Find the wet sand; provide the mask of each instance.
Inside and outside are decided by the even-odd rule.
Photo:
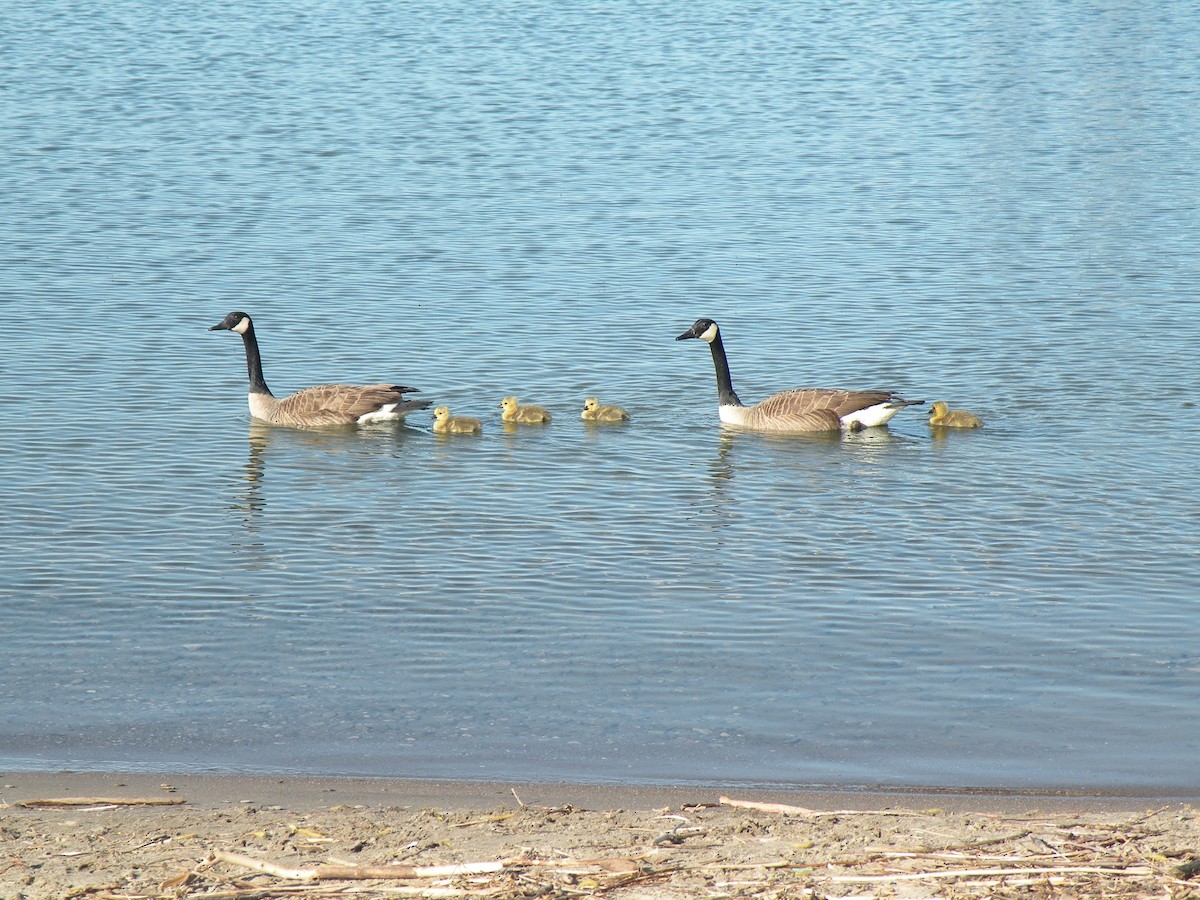
[[[1200,851],[1200,813],[1194,798],[940,793],[809,793],[685,787],[629,787],[253,777],[11,773],[0,776],[0,899],[121,898],[380,897],[461,897],[590,896],[669,898],[753,896],[804,897],[880,896],[911,897],[1200,897],[1200,876],[1191,879],[1188,864]]]

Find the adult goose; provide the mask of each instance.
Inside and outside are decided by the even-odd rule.
[[[923,400],[909,401],[887,390],[858,391],[820,388],[788,390],[777,393],[752,406],[745,406],[734,391],[725,350],[717,323],[710,318],[701,318],[686,332],[678,336],[675,340],[700,339],[709,344],[714,364],[718,388],[719,418],[722,423],[757,431],[781,433],[803,433],[851,429],[884,425],[898,412],[906,406],[923,404]]]
[[[358,385],[338,384],[325,384],[304,389],[284,398],[275,398],[263,378],[261,358],[252,320],[245,312],[234,311],[209,331],[226,330],[239,334],[243,339],[249,377],[248,407],[253,417],[273,424],[304,428],[364,424],[402,420],[409,412],[428,408],[431,401],[405,399],[404,395],[417,389],[391,384]]]

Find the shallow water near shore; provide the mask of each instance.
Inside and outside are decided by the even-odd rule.
[[[0,106],[0,162],[9,181],[0,225],[4,384],[0,596],[0,768],[325,774],[639,784],[861,785],[1187,792],[1200,748],[1200,657],[1192,632],[1200,588],[1196,371],[1197,24],[1181,3],[1127,11],[1089,3],[1018,12],[950,1],[924,10],[702,3],[672,10],[622,2],[566,9],[544,4],[156,8],[145,29],[128,6],[46,4],[0,12],[5,90],[23,99]],[[836,437],[780,438],[721,430],[708,349],[673,339],[702,314],[721,322],[738,392],[748,402],[788,386],[882,387],[971,409],[988,422],[980,431],[932,431],[913,409],[884,429]],[[397,381],[486,424],[482,436],[433,436],[426,412],[401,427],[312,433],[252,424],[245,409],[245,363],[237,336],[205,331],[234,308],[255,316],[269,384],[280,394],[322,381]],[[551,426],[503,429],[497,403],[512,392],[555,413]],[[604,428],[578,421],[584,397],[628,407],[632,421]]]

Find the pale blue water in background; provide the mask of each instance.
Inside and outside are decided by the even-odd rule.
[[[145,3],[10,3],[0,9],[0,285],[3,458],[0,485],[0,768],[270,772],[647,783],[1042,788],[1195,793],[1200,716],[1197,369],[1200,26],[1190,4],[1048,3],[439,2]],[[915,410],[896,417],[890,431],[832,439],[775,439],[720,430],[708,349],[672,340],[702,314],[721,322],[743,400],[793,386],[883,387],[972,409],[989,422],[980,432],[934,435]],[[204,330],[234,308],[254,315],[276,393],[324,381],[399,381],[488,423],[480,438],[439,439],[422,413],[403,428],[320,435],[250,424],[240,340]],[[505,433],[496,406],[508,392],[553,409],[550,427]],[[577,412],[589,393],[631,409],[626,426],[585,429]]]

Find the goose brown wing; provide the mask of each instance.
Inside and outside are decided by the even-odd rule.
[[[886,403],[894,398],[891,392],[883,390],[855,391],[841,390],[827,390],[830,407],[841,417],[880,404]]]
[[[770,417],[801,414],[819,411],[829,411],[840,417],[889,400],[892,395],[886,391],[852,391],[833,389],[800,389],[780,392],[765,399],[754,407]]]
[[[765,399],[750,409],[746,417],[746,426],[779,431],[817,431],[838,429],[841,425],[841,418],[862,409],[889,401],[893,395],[887,391],[851,391],[836,389],[800,389],[780,392]]]
[[[749,427],[767,430],[801,432],[835,430],[840,428],[840,420],[831,395],[839,392],[816,389],[784,391],[768,397],[748,410],[744,424]]]
[[[786,413],[768,417],[762,415],[758,408],[752,408],[746,415],[741,426],[760,431],[787,433],[796,433],[836,431],[842,426],[839,417],[830,410],[813,410],[801,413]]]
[[[280,416],[294,422],[301,422],[311,425],[334,425],[355,423],[362,416],[377,410],[388,404],[401,403],[411,409],[422,409],[430,404],[426,401],[405,401],[403,394],[414,389],[404,386],[383,384],[367,385],[330,384],[311,387],[300,391],[282,400],[279,405]]]

